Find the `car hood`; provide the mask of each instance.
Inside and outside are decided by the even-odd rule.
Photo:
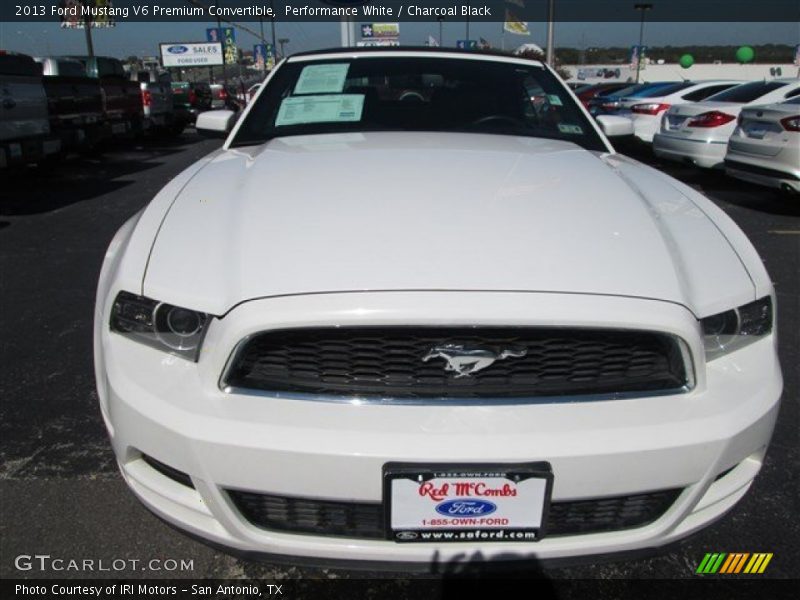
[[[369,290],[511,290],[613,295],[662,299],[690,306],[717,301],[724,303],[740,293],[747,274],[723,235],[695,204],[638,163],[590,152],[569,143],[540,139],[480,134],[401,133],[344,134],[278,138],[260,146],[219,152],[181,190],[165,216],[154,241],[143,282],[144,295],[218,315],[247,299],[282,295]]]

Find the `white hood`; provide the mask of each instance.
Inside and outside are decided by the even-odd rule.
[[[490,135],[410,133],[406,132],[308,136],[276,139],[262,146],[222,152],[184,186],[165,218],[153,246],[143,285],[144,295],[220,315],[239,302],[259,297],[320,292],[376,290],[516,290],[618,295],[661,299],[697,308],[707,299],[720,304],[754,291],[740,260],[711,220],[684,196],[637,164],[594,154],[564,142]]]

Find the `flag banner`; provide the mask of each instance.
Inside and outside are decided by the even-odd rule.
[[[432,47],[439,47],[439,43],[437,39],[431,35],[429,35],[427,41],[427,46]]]
[[[637,68],[644,69],[646,63],[645,58],[647,47],[635,45],[631,47],[631,52],[630,69],[636,70]]]
[[[59,0],[60,18],[60,27],[67,29],[84,29],[87,19],[92,28],[108,28],[116,26],[116,17],[118,10],[114,6],[112,0]]]
[[[267,70],[269,68],[269,59],[272,52],[271,44],[256,44],[253,48],[253,55],[254,65],[260,70]]]
[[[399,23],[370,23],[361,25],[361,32],[362,38],[398,38],[400,34]]]
[[[236,64],[238,61],[238,49],[236,43],[235,29],[232,27],[223,27],[221,29],[224,52],[224,56],[225,64]]]
[[[481,49],[491,49],[491,44],[487,40],[482,37],[479,38],[478,47]]]
[[[505,14],[504,30],[510,33],[521,35],[530,35],[527,22],[522,21],[513,14],[510,10],[506,9]]]

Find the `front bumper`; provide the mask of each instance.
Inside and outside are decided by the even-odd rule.
[[[690,163],[702,168],[722,168],[727,148],[727,142],[704,138],[690,138],[680,137],[667,133],[661,132],[655,134],[653,138],[653,150],[657,157],[679,162]]]
[[[696,363],[696,388],[686,394],[619,400],[508,405],[504,406],[345,404],[228,393],[219,388],[219,377],[234,345],[247,334],[272,327],[363,324],[443,324],[435,315],[448,315],[447,324],[474,323],[532,325],[557,322],[574,325],[649,327],[673,333],[687,341],[694,356],[703,356],[695,318],[683,307],[654,301],[619,298],[500,293],[395,293],[300,296],[248,302],[236,308],[209,329],[199,363],[191,363],[112,334],[105,328],[99,329],[98,384],[101,406],[124,478],[140,499],[163,519],[207,540],[242,551],[323,558],[397,562],[450,560],[480,552],[484,557],[555,558],[629,551],[668,544],[719,518],[744,495],[759,470],[775,421],[782,384],[773,339],[765,339],[706,365]],[[500,463],[547,460],[554,471],[553,501],[594,498],[678,488],[684,491],[660,519],[640,528],[612,532],[544,538],[541,542],[400,544],[390,541],[279,533],[258,528],[243,518],[224,490],[235,489],[297,497],[359,502],[381,502],[383,464],[394,461],[422,463]],[[143,453],[190,475],[194,490],[167,477],[142,460]],[[716,482],[717,475],[736,467]]]

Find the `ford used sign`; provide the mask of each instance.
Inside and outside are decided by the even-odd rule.
[[[496,511],[496,505],[491,502],[481,500],[465,499],[455,499],[443,502],[436,506],[436,511],[440,514],[447,516],[460,515],[458,516],[488,515]]]
[[[186,42],[182,43],[164,43],[160,44],[160,50],[162,65],[167,68],[174,67],[192,67],[222,65],[223,61],[222,44],[219,42]]]

